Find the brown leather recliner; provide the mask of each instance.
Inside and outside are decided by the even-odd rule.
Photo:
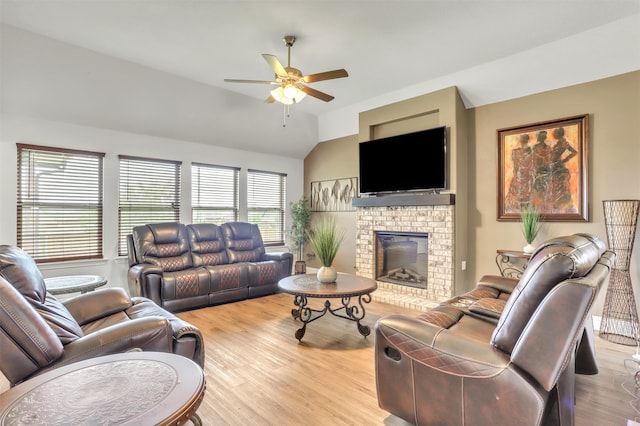
[[[18,247],[0,245],[0,370],[13,385],[50,369],[97,356],[124,352],[134,349],[174,353],[190,358],[202,367],[204,362],[204,347],[201,334],[197,328],[159,307],[148,299],[139,297],[130,298],[122,288],[106,288],[83,294],[61,302],[47,291],[41,272],[31,257]]]
[[[606,280],[615,257],[598,238],[584,233],[550,240],[535,251],[526,270],[506,301],[494,295],[447,302],[417,317],[394,315],[381,318],[375,325],[375,359],[377,394],[380,407],[416,425],[507,425],[573,424],[575,364],[577,350],[590,316],[589,311],[600,289]],[[483,317],[483,307],[501,312],[497,323]]]

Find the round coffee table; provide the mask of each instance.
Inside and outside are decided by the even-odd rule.
[[[369,326],[364,325],[360,322],[365,316],[364,304],[371,301],[371,293],[377,289],[377,284],[375,280],[368,278],[349,274],[339,273],[335,283],[320,283],[315,274],[293,275],[279,281],[278,286],[281,291],[294,295],[294,305],[298,307],[291,310],[291,314],[295,319],[299,319],[303,322],[303,326],[295,332],[295,337],[300,341],[305,334],[307,324],[323,316],[328,312],[336,316],[356,322],[358,330],[365,338],[371,331]],[[307,306],[308,298],[325,298],[324,309],[312,309]],[[330,299],[340,297],[342,306],[332,309]],[[352,297],[357,297],[357,305],[350,305]]]
[[[94,290],[99,287],[107,284],[107,278],[97,275],[73,275],[71,276],[65,276],[49,278],[44,279],[47,290],[54,295],[78,292],[85,293]]]
[[[130,352],[99,357],[63,366],[34,377],[0,394],[0,425],[44,424],[108,424],[131,425],[180,425],[190,419],[195,425],[202,425],[196,411],[204,397],[205,379],[203,370],[190,359],[176,354],[153,352]]]

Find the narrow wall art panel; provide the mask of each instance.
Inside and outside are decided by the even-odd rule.
[[[350,177],[331,180],[319,181],[311,182],[311,210],[316,212],[333,211],[355,211],[355,208],[352,204],[352,199],[357,196],[358,188],[357,177]]]

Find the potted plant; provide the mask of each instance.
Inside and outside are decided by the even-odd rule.
[[[532,253],[536,248],[531,244],[535,239],[540,229],[542,222],[542,218],[539,211],[536,207],[527,204],[523,206],[520,214],[522,225],[522,231],[527,244],[522,250],[526,253]]]
[[[307,234],[309,242],[315,253],[322,265],[317,273],[317,277],[320,282],[327,283],[335,282],[337,277],[337,273],[332,265],[339,248],[345,237],[344,231],[338,231],[334,218],[322,217],[312,228]]]
[[[292,225],[290,229],[290,236],[292,248],[297,257],[295,264],[295,274],[306,274],[306,263],[303,258],[304,247],[307,240],[307,231],[309,227],[311,216],[311,210],[309,200],[304,194],[297,203],[291,203],[290,208],[290,212],[292,219]]]

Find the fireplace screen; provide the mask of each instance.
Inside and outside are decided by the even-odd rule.
[[[376,249],[375,262],[376,280],[400,285],[404,285],[423,289],[427,289],[428,245],[428,234],[420,233],[376,232]]]

